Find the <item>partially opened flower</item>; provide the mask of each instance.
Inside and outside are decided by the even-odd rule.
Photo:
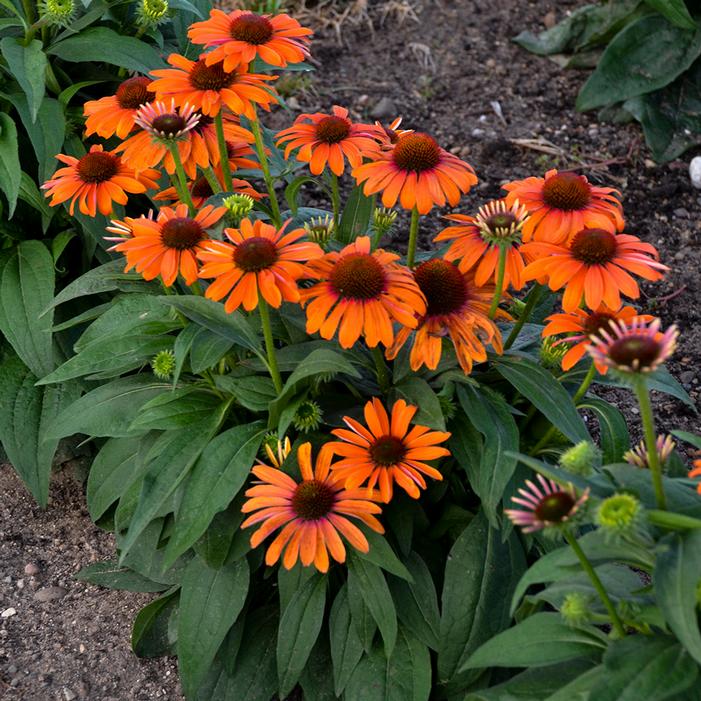
[[[380,121],[375,121],[374,128],[375,138],[382,147],[391,148],[403,135],[410,134],[415,130],[399,129],[403,118],[399,117],[393,120],[389,125],[385,126]]]
[[[626,234],[615,234],[603,229],[585,228],[574,235],[568,245],[539,242],[533,242],[522,245],[521,252],[532,260],[524,270],[523,277],[526,281],[535,279],[546,281],[551,290],[556,291],[564,287],[562,305],[565,312],[573,312],[583,302],[591,309],[598,309],[603,302],[611,309],[618,309],[621,305],[621,294],[636,299],[640,294],[638,284],[630,273],[655,282],[663,277],[662,272],[669,269],[659,261],[656,248],[634,236]]]
[[[188,286],[193,284],[198,278],[198,269],[196,256],[208,238],[206,230],[218,222],[226,212],[224,208],[210,205],[201,209],[194,218],[189,216],[187,205],[181,204],[174,208],[166,207],[161,208],[155,221],[148,217],[132,218],[127,217],[122,221],[113,221],[108,231],[117,234],[116,243],[110,250],[116,250],[125,254],[127,261],[126,272],[133,268],[147,280],[152,280],[160,275],[165,286],[170,287],[180,273]]]
[[[97,211],[105,215],[111,214],[114,202],[126,205],[128,198],[127,193],[143,193],[158,186],[156,181],[161,173],[152,169],[142,169],[137,172],[113,152],[103,151],[102,145],[93,145],[87,155],[77,158],[60,153],[55,157],[66,166],[57,170],[52,177],[41,186],[46,190],[45,196],[52,198],[50,204],[54,206],[70,200],[69,213],[73,216],[76,200],[81,213],[94,217]]]
[[[332,339],[338,329],[338,339],[342,347],[350,349],[362,335],[370,348],[381,343],[386,346],[392,345],[394,338],[393,322],[397,321],[411,328],[416,328],[416,316],[425,313],[425,300],[410,271],[396,263],[400,257],[380,249],[372,252],[369,237],[359,237],[339,252],[331,252],[308,262],[303,277],[317,281],[313,286],[301,290],[301,304],[306,308],[307,320],[306,329],[309,334],[319,332],[323,339]]]
[[[649,463],[647,449],[644,439],[631,449],[624,453],[623,458],[629,464],[642,468],[649,468]],[[671,435],[663,435],[657,435],[656,442],[656,449],[659,465],[663,467],[674,451],[676,444]]]
[[[255,118],[255,104],[260,105],[267,110],[276,100],[274,92],[266,85],[266,81],[274,81],[276,76],[248,73],[248,67],[245,63],[229,70],[225,69],[222,62],[209,63],[205,60],[209,55],[204,55],[197,61],[192,61],[176,53],[169,55],[168,61],[174,68],[153,70],[151,74],[157,78],[151,84],[150,89],[156,92],[159,99],[172,98],[178,106],[190,105],[204,115],[216,116],[224,105],[237,115],[242,114],[251,119]]]
[[[426,313],[417,315],[417,323],[410,356],[411,368],[416,371],[424,365],[430,369],[436,369],[441,358],[443,339],[447,337],[453,344],[458,360],[464,372],[470,374],[474,362],[484,362],[487,358],[486,346],[491,344],[497,353],[502,353],[502,340],[500,331],[493,320],[489,318],[489,310],[495,291],[494,285],[477,287],[472,273],[461,273],[454,264],[443,259],[434,259],[420,264],[414,272],[415,279],[426,300]],[[404,327],[397,333],[395,343],[387,350],[387,357],[393,360],[412,334],[412,328]],[[505,312],[498,310],[497,318],[509,318]]]
[[[215,278],[204,293],[208,299],[220,300],[226,297],[225,310],[230,313],[242,306],[247,312],[255,309],[259,303],[259,294],[270,305],[278,309],[283,301],[298,302],[300,298],[297,282],[304,270],[303,262],[322,255],[322,251],[316,243],[300,240],[305,237],[305,230],[300,228],[287,232],[288,221],[279,229],[260,220],[243,219],[238,229],[227,228],[224,232],[229,242],[209,240],[197,255],[203,263],[200,273],[201,278]]]
[[[149,87],[150,79],[142,76],[136,76],[127,79],[120,84],[115,94],[85,103],[83,108],[84,114],[87,118],[85,124],[87,136],[95,134],[103,138],[109,138],[115,135],[123,140],[135,126],[135,118],[137,110],[144,104],[148,104],[155,99],[155,95]]]
[[[266,63],[279,67],[284,67],[291,63],[302,63],[309,54],[309,45],[312,31],[300,25],[298,21],[286,14],[263,15],[243,10],[234,10],[228,14],[218,9],[212,9],[208,20],[196,22],[189,27],[188,36],[192,43],[214,49],[204,57],[209,65],[223,61],[225,70],[230,71],[241,64],[248,65],[257,57]]]
[[[474,268],[475,281],[478,286],[483,286],[489,279],[496,283],[500,251],[501,247],[506,247],[506,261],[502,288],[506,289],[510,286],[517,290],[523,287],[522,273],[525,267],[519,248],[521,241],[521,230],[527,218],[526,210],[517,202],[509,207],[504,200],[495,200],[481,207],[476,217],[459,214],[448,214],[445,218],[458,224],[444,229],[434,238],[434,242],[453,241],[444,255],[445,260],[456,261],[461,272],[465,272]]]
[[[428,427],[411,423],[418,408],[408,404],[403,400],[397,400],[392,407],[390,417],[379,398],[373,398],[364,407],[365,426],[349,416],[342,417],[347,429],[339,428],[331,432],[340,440],[325,445],[342,459],[332,465],[333,475],[343,481],[349,490],[365,484],[369,491],[378,486],[383,502],[388,503],[392,498],[395,484],[413,498],[419,498],[421,489],[426,489],[426,477],[442,481],[442,472],[424,462],[450,455],[449,449],[439,446],[451,436],[449,432],[431,431]]]
[[[569,172],[559,172],[553,169],[547,172],[544,178],[533,177],[511,182],[503,186],[507,191],[506,202],[512,206],[517,200],[526,208],[530,216],[523,229],[525,242],[533,240],[557,244],[565,243],[575,234],[585,228],[602,229],[620,232],[623,228],[622,207],[618,198],[620,194],[616,189],[592,186],[584,176]]]
[[[676,326],[670,326],[664,332],[660,331],[661,320],[656,318],[649,322],[640,317],[635,317],[628,322],[612,322],[609,329],[601,329],[597,335],[590,338],[591,344],[586,348],[594,361],[625,374],[651,373],[670,358],[675,349],[679,332]]]
[[[549,527],[557,527],[569,522],[588,499],[590,491],[588,487],[578,498],[574,489],[571,485],[564,488],[553,481],[549,480],[538,474],[537,478],[538,484],[529,480],[525,481],[526,488],[518,488],[519,497],[512,497],[512,502],[524,508],[518,509],[505,509],[504,512],[513,523],[521,528],[524,533],[531,533]]]
[[[242,528],[261,524],[251,537],[251,546],[255,548],[276,531],[280,531],[267,549],[265,560],[267,565],[272,566],[281,558],[284,569],[291,569],[298,560],[305,566],[313,564],[321,572],[329,571],[329,556],[341,564],[346,558],[346,549],[341,536],[355,549],[364,553],[369,552],[369,545],[361,530],[351,520],[358,520],[379,534],[385,531],[375,515],[382,513],[380,506],[374,502],[375,495],[365,489],[347,489],[337,474],[330,472],[331,451],[323,447],[317,457],[316,466],[312,466],[311,443],[302,443],[297,452],[298,462],[302,479],[298,482],[277,467],[261,464],[251,469],[258,481],[246,491],[247,500],[242,507],[243,512],[250,515],[242,524]]]
[[[654,318],[650,315],[640,315],[632,306],[624,306],[615,311],[602,304],[594,312],[578,308],[571,312],[557,313],[550,316],[544,321],[548,322],[542,332],[543,337],[550,338],[557,335],[568,334],[553,343],[555,347],[564,344],[571,344],[562,358],[562,369],[568,371],[573,367],[585,356],[587,347],[590,343],[591,336],[597,336],[602,329],[609,329],[612,321],[627,323],[637,316],[649,322]],[[596,362],[596,369],[601,374],[606,374],[608,369],[606,365]]]
[[[294,125],[279,132],[276,137],[278,146],[286,144],[284,155],[286,160],[294,149],[299,149],[296,155],[297,160],[309,164],[311,173],[316,175],[321,174],[327,165],[337,177],[343,174],[346,159],[353,169],[362,163],[362,155],[367,149],[376,147],[373,137],[373,128],[363,124],[354,124],[348,117],[348,109],[334,105],[331,114],[322,113],[302,114],[295,120]]]
[[[452,206],[457,205],[462,194],[467,193],[477,182],[477,178],[471,166],[439,146],[435,139],[426,133],[412,132],[399,137],[392,148],[379,147],[367,156],[371,159],[353,170],[353,176],[359,184],[364,184],[364,194],[369,195],[382,192],[382,202],[385,207],[392,207],[399,201],[404,209],[417,209],[420,214],[427,214],[434,205],[443,206],[448,203]]]

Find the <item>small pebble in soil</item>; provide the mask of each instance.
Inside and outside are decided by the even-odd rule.
[[[46,587],[38,590],[34,595],[34,599],[41,602],[48,602],[60,599],[66,595],[67,591],[64,587]]]
[[[31,576],[35,576],[39,574],[40,570],[39,566],[35,563],[27,563],[24,568],[24,574]]]
[[[695,156],[691,161],[689,167],[689,174],[692,185],[697,189],[701,189],[701,156]]]
[[[17,610],[11,607],[4,610],[0,613],[0,618],[6,619],[11,617],[17,614]]]
[[[390,118],[396,116],[396,107],[393,101],[387,97],[383,97],[376,104],[371,111],[370,116],[376,119]]]

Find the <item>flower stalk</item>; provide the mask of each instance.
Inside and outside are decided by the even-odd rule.
[[[488,315],[490,319],[494,319],[502,297],[504,280],[508,249],[506,245],[500,245],[499,250],[499,256],[496,280],[496,285],[493,298]]]
[[[418,209],[415,206],[412,210],[409,237],[407,256],[407,267],[411,268],[414,266],[416,249],[418,237],[419,223],[419,217],[420,217]]]
[[[251,127],[254,135],[256,151],[260,164],[266,186],[269,196],[273,224],[278,227],[281,225],[282,221],[273,179],[271,175],[269,165],[259,121],[257,115],[251,122]]]
[[[544,291],[545,287],[537,283],[535,287],[528,296],[526,304],[518,320],[512,329],[504,344],[504,350],[509,350],[519,335],[521,330],[532,314]]]
[[[187,183],[186,176],[178,148],[177,143],[173,141],[168,143],[168,148],[172,156],[175,166],[175,178],[173,182],[181,202],[187,204],[190,215],[194,216],[196,212]]]
[[[258,306],[265,343],[269,371],[277,393],[281,393],[283,386],[281,376],[279,371],[273,337],[269,310],[267,302],[261,296]]]

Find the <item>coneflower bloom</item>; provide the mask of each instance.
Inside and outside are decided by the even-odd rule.
[[[596,336],[590,336],[591,344],[587,347],[587,351],[595,362],[623,373],[651,373],[670,358],[675,349],[679,332],[675,325],[668,327],[664,332],[660,331],[661,320],[655,317],[650,323],[641,317],[635,317],[628,322],[618,321],[611,322],[609,329],[601,329]]]
[[[418,315],[410,357],[411,368],[415,371],[424,365],[430,369],[436,369],[441,359],[443,339],[447,336],[453,344],[459,364],[465,373],[470,373],[474,362],[484,362],[487,358],[486,346],[491,344],[496,352],[501,354],[503,350],[501,333],[493,320],[488,316],[495,289],[494,285],[477,287],[472,272],[462,273],[454,264],[442,259],[433,259],[420,264],[414,272],[415,279],[427,302],[425,313]],[[394,344],[387,351],[387,359],[394,359],[412,333],[412,328],[404,327],[397,332]],[[495,318],[510,318],[504,311],[498,310]]]
[[[254,142],[254,136],[250,131],[240,126],[238,118],[227,113],[223,117],[223,127],[230,166],[232,171],[238,168],[247,168],[254,169],[259,168],[258,162],[247,157],[255,154],[250,145]],[[197,124],[189,133],[191,144],[192,163],[193,167],[191,171],[185,168],[189,178],[195,178],[195,163],[199,164],[206,163],[215,166],[220,163],[220,156],[217,136],[214,121],[211,117],[202,115]]]
[[[633,235],[612,233],[604,229],[585,228],[575,234],[567,246],[541,242],[532,242],[522,245],[521,252],[531,261],[523,272],[523,280],[546,280],[550,288],[555,291],[565,287],[562,302],[563,309],[569,313],[578,308],[583,300],[589,309],[596,309],[604,302],[611,310],[621,307],[621,294],[636,299],[640,294],[638,284],[630,273],[655,282],[662,278],[662,272],[669,269],[659,261],[656,249]]]
[[[527,489],[523,488],[518,489],[520,497],[513,496],[511,501],[525,508],[522,509],[505,509],[504,512],[513,523],[521,528],[524,533],[530,533],[549,527],[557,527],[569,522],[588,499],[590,491],[588,487],[578,498],[574,489],[571,485],[565,488],[539,474],[537,474],[538,485],[528,479],[525,483]]]
[[[434,242],[453,241],[443,257],[450,261],[456,261],[461,272],[465,272],[474,268],[475,282],[479,287],[491,280],[496,281],[501,247],[506,247],[506,260],[503,282],[503,289],[513,288],[519,291],[523,286],[522,273],[525,267],[524,261],[519,249],[521,241],[521,229],[528,216],[524,207],[516,203],[509,207],[504,200],[497,200],[480,207],[476,217],[459,214],[448,215],[444,218],[459,224],[444,229],[434,238]]]
[[[553,346],[556,347],[562,344],[571,344],[564,354],[561,365],[564,371],[568,371],[573,367],[585,356],[587,348],[590,344],[592,336],[597,336],[602,329],[609,329],[612,321],[628,323],[637,316],[646,321],[650,321],[654,318],[650,315],[640,315],[632,306],[624,306],[615,311],[603,304],[594,311],[578,309],[568,313],[557,313],[550,316],[544,321],[548,322],[542,332],[543,337],[547,338],[562,334],[568,334],[564,338],[554,341]],[[602,375],[607,373],[608,367],[604,364],[596,363],[596,369]]]
[[[293,126],[279,132],[276,138],[278,147],[286,143],[284,155],[286,160],[294,149],[299,149],[296,155],[298,161],[308,163],[312,174],[318,175],[328,166],[335,175],[340,176],[344,171],[345,159],[353,169],[362,163],[363,152],[378,146],[374,140],[374,127],[363,124],[354,124],[348,117],[348,110],[339,106],[333,106],[331,114],[322,113],[302,114],[296,119]]]
[[[201,209],[194,218],[189,216],[187,205],[181,204],[174,208],[166,207],[161,208],[156,219],[144,217],[136,218],[126,218],[122,221],[113,221],[108,230],[118,236],[111,241],[119,241],[111,249],[125,254],[127,263],[125,273],[133,268],[147,280],[152,280],[160,275],[165,286],[171,287],[180,272],[187,285],[192,285],[198,279],[198,269],[196,255],[208,238],[206,230],[218,222],[226,212],[225,208],[209,205]]]
[[[644,439],[634,447],[624,453],[623,458],[627,463],[644,469],[649,467],[647,448]],[[671,435],[658,435],[656,439],[656,449],[658,460],[658,464],[663,467],[674,451],[676,444]]]
[[[169,147],[174,143],[177,147],[180,158],[187,171],[192,152],[192,133],[202,116],[189,106],[178,108],[172,100],[169,104],[159,101],[142,106],[137,112],[135,122],[143,129],[121,143],[114,151],[121,154],[126,163],[138,170],[162,164],[168,174],[174,174],[176,167]],[[206,167],[209,162],[205,152],[199,152],[200,162],[195,161],[195,166]],[[194,169],[189,169],[194,175]]]
[[[309,47],[312,30],[301,26],[295,19],[286,14],[262,15],[243,10],[235,10],[227,14],[218,9],[212,9],[208,20],[193,23],[188,30],[188,36],[192,43],[214,49],[204,57],[208,65],[223,61],[224,70],[229,72],[241,64],[248,65],[257,57],[266,63],[279,67],[284,67],[291,63],[302,63],[309,54]]]
[[[374,128],[375,137],[381,147],[390,148],[404,135],[409,134],[415,130],[399,129],[403,118],[399,117],[393,120],[389,125],[385,126],[380,121],[375,121]]]
[[[395,484],[413,498],[419,498],[421,489],[426,489],[426,477],[442,481],[442,473],[425,462],[450,455],[449,449],[439,446],[451,436],[449,432],[431,431],[428,427],[411,423],[418,408],[400,399],[393,404],[390,417],[379,398],[374,398],[364,406],[365,426],[347,415],[342,418],[348,429],[339,428],[332,431],[339,441],[329,443],[324,446],[343,458],[332,466],[333,474],[350,489],[365,485],[369,491],[378,486],[382,500],[386,503],[391,501]]]
[[[585,228],[621,231],[624,225],[618,191],[612,188],[604,188],[591,185],[585,176],[569,172],[559,172],[553,169],[547,172],[544,178],[533,177],[511,182],[503,186],[508,193],[506,199],[508,206],[517,201],[524,205],[531,217],[523,226],[524,241],[534,240],[557,244],[565,243],[575,234]]]
[[[265,110],[270,110],[270,104],[276,102],[275,94],[265,82],[275,80],[276,76],[249,73],[247,64],[240,65],[230,70],[225,70],[222,62],[208,63],[205,59],[208,55],[204,55],[194,62],[176,53],[169,55],[168,61],[174,68],[153,70],[150,74],[158,78],[151,83],[150,89],[156,92],[159,99],[172,98],[178,106],[189,105],[204,115],[216,116],[224,105],[237,115],[243,114],[250,119],[255,119],[255,105],[261,105]]]
[[[289,571],[299,559],[304,567],[313,564],[320,572],[328,572],[330,557],[342,564],[346,559],[346,550],[341,535],[355,549],[364,553],[370,551],[367,539],[351,519],[360,521],[377,533],[385,533],[376,515],[381,513],[381,507],[373,501],[375,495],[367,490],[344,488],[343,481],[335,474],[330,472],[331,451],[322,448],[316,459],[316,466],[312,467],[311,443],[306,442],[298,448],[297,455],[301,478],[299,482],[278,468],[262,464],[252,467],[252,473],[258,480],[245,493],[248,498],[241,510],[246,514],[251,514],[242,524],[242,528],[261,524],[251,537],[251,546],[255,548],[274,532],[281,529],[266,551],[265,561],[268,566],[274,565],[282,556],[282,566]]]
[[[313,286],[301,290],[301,305],[306,308],[307,321],[306,328],[308,334],[319,332],[323,339],[331,339],[339,330],[338,341],[343,348],[351,348],[362,335],[370,348],[381,343],[389,348],[394,340],[393,321],[415,329],[417,322],[416,317],[425,314],[425,300],[410,271],[396,262],[400,256],[379,249],[371,253],[370,237],[359,237],[339,252],[330,252],[307,263],[304,274],[305,278],[317,281]]]
[[[452,206],[457,205],[462,194],[466,193],[478,182],[472,166],[439,146],[434,138],[425,133],[414,132],[400,136],[391,148],[378,145],[373,152],[365,154],[370,160],[354,169],[352,173],[358,184],[364,184],[364,193],[368,196],[382,191],[382,202],[385,207],[393,207],[398,200],[402,207],[409,210],[416,208],[420,214],[427,214],[434,205],[444,206],[447,202]]]
[[[95,133],[102,138],[109,138],[116,135],[119,139],[124,139],[134,127],[136,111],[144,104],[150,103],[155,99],[155,95],[149,87],[150,79],[142,76],[137,76],[127,79],[120,84],[115,94],[84,103],[84,114],[87,118],[85,124],[87,137]]]
[[[66,166],[57,170],[52,177],[41,186],[46,190],[45,196],[52,198],[50,204],[54,206],[70,200],[69,213],[73,216],[76,200],[81,213],[94,217],[97,211],[105,215],[111,214],[114,202],[126,205],[128,198],[127,193],[143,193],[158,186],[157,181],[160,175],[158,171],[150,169],[141,169],[138,173],[113,152],[103,150],[102,145],[93,145],[88,153],[80,158],[59,154],[55,157]]]
[[[243,219],[238,229],[228,228],[223,230],[229,242],[209,240],[198,254],[198,258],[204,263],[200,271],[200,278],[215,278],[206,291],[206,298],[220,300],[228,295],[224,308],[229,314],[241,306],[247,311],[255,309],[259,303],[259,294],[271,306],[278,308],[283,301],[298,302],[300,298],[297,282],[304,270],[303,262],[322,255],[322,250],[316,243],[300,240],[305,237],[305,231],[301,228],[286,232],[290,219],[279,229],[260,220]]]

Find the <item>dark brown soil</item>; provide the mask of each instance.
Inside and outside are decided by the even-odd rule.
[[[701,192],[690,188],[686,161],[657,166],[650,161],[637,126],[600,124],[595,114],[580,115],[573,110],[576,93],[587,74],[562,70],[552,62],[526,53],[509,40],[522,29],[539,31],[548,12],[558,17],[585,2],[540,0],[424,0],[418,23],[407,18],[400,27],[391,17],[372,34],[366,29],[343,29],[343,46],[331,29],[318,34],[313,48],[318,67],[307,90],[296,96],[295,113],[328,109],[333,103],[348,106],[357,118],[370,119],[384,97],[392,101],[382,121],[403,114],[406,127],[432,132],[442,144],[474,165],[481,182],[463,201],[458,211],[471,212],[482,202],[498,195],[503,182],[541,173],[552,167],[579,169],[597,182],[618,186],[624,194],[629,231],[656,245],[671,271],[663,283],[644,286],[643,306],[682,328],[681,345],[669,367],[697,402],[701,391],[701,310],[698,303],[701,292]],[[17,614],[0,620],[0,697],[9,701],[55,701],[79,698],[93,701],[180,700],[173,660],[137,660],[129,649],[129,631],[134,614],[149,600],[147,595],[113,592],[75,581],[72,574],[89,562],[112,557],[113,539],[90,524],[79,485],[64,471],[53,481],[51,506],[43,512],[36,508],[8,467],[0,469],[0,612],[13,607]],[[701,431],[698,417],[676,400],[658,398],[657,407],[662,427]],[[513,144],[513,139],[545,139],[559,149],[555,156]],[[41,604],[33,595],[43,587],[63,587],[68,591],[62,598]],[[437,211],[425,220],[423,244],[441,226]],[[296,114],[277,113],[267,122],[276,128],[287,124]],[[626,393],[615,394],[634,423],[636,417]],[[396,227],[395,246],[403,246],[407,227]],[[30,562],[40,566],[37,577],[25,576],[23,569]],[[607,167],[590,168],[604,161],[615,161]],[[503,120],[497,114],[494,103],[498,101]]]

